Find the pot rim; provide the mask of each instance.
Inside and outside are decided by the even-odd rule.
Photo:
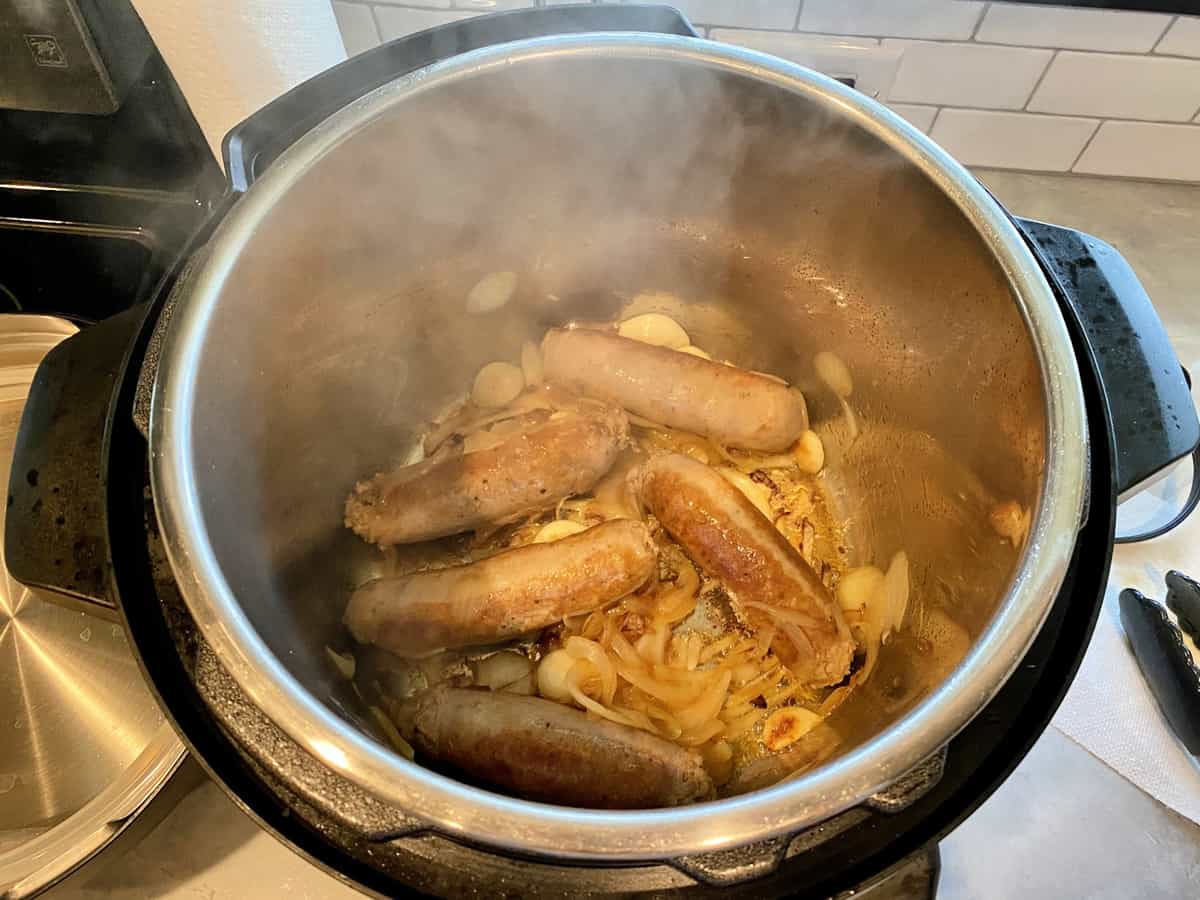
[[[960,164],[918,130],[879,104],[823,75],[766,54],[689,37],[627,33],[550,36],[483,48],[432,65],[389,82],[340,109],[289,148],[235,205],[210,241],[208,257],[193,275],[169,324],[154,389],[150,435],[152,492],[168,555],[183,597],[203,634],[233,678],[270,719],[310,754],[376,797],[419,818],[437,831],[512,851],[582,860],[650,860],[705,853],[804,830],[878,793],[950,740],[998,691],[1037,634],[1061,587],[1080,524],[1085,497],[1086,423],[1081,384],[1070,337],[1047,280],[1003,208]],[[993,619],[970,652],[940,687],[886,730],[850,752],[799,777],[745,795],[678,808],[643,811],[594,811],[523,801],[463,784],[402,758],[334,713],[301,685],[268,648],[241,609],[216,560],[199,508],[190,432],[197,370],[208,326],[225,281],[254,229],[281,196],[319,159],[375,117],[411,96],[525,61],[584,56],[663,60],[737,74],[798,94],[855,122],[918,168],[950,198],[989,245],[1008,280],[1036,350],[1042,377],[1047,429],[1044,483],[1017,573]]]

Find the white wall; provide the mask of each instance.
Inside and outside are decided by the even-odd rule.
[[[1200,182],[1200,17],[961,0],[673,0],[709,38],[748,46],[821,68],[826,60],[854,52],[874,60],[872,91],[968,165]],[[412,32],[482,12],[558,3],[564,0],[332,0],[348,53],[354,53]]]

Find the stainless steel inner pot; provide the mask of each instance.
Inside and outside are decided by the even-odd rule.
[[[876,103],[818,74],[767,56],[694,39],[643,35],[581,35],[532,40],[472,52],[391,82],[340,111],[289,149],[234,207],[186,288],[170,326],[155,388],[151,442],[154,495],[178,581],[201,630],[244,690],[279,726],[328,766],[444,832],[502,848],[576,858],[625,859],[679,856],[746,843],[814,824],[885,787],[949,740],[1000,687],[1034,637],[1059,588],[1080,520],[1086,447],[1080,382],[1067,332],[1045,279],[1001,209],[969,175],[931,141]],[[645,290],[673,294],[644,305],[677,315],[700,347],[799,383],[827,446],[826,482],[856,562],[883,561],[902,548],[912,561],[913,587],[906,629],[886,646],[875,675],[829,722],[838,740],[822,763],[797,777],[736,798],[686,808],[640,812],[597,812],[523,802],[458,783],[400,758],[364,727],[322,649],[336,638],[348,590],[378,566],[378,555],[341,527],[342,502],[355,480],[403,460],[423,426],[464,393],[482,363],[518,357],[521,342],[571,319],[612,319]],[[464,299],[478,278],[496,269],[518,272],[518,293],[497,312],[470,313]],[[814,373],[813,356],[825,349],[842,357],[854,377],[852,419]],[[1012,499],[1033,512],[1030,536],[1016,550],[988,525],[994,504]]]

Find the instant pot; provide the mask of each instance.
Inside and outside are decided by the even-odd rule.
[[[7,565],[19,581],[122,619],[153,691],[193,753],[242,806],[303,853],[369,891],[538,895],[632,892],[836,895],[922,854],[994,790],[1043,731],[1082,658],[1107,580],[1117,500],[1197,447],[1200,431],[1185,376],[1134,273],[1112,248],[1087,234],[1011,217],[967,171],[899,117],[835,81],[771,57],[697,39],[683,18],[663,7],[559,7],[466,20],[386,44],[305,82],[234,129],[224,143],[228,193],[146,302],[64,340],[42,363],[25,412],[11,477],[6,536]],[[644,288],[706,348],[801,385],[827,449],[829,490],[849,522],[847,542],[866,561],[904,548],[914,562],[911,625],[884,649],[874,675],[829,721],[841,739],[835,753],[808,772],[742,796],[679,809],[605,813],[519,801],[457,782],[393,754],[327,660],[348,590],[378,567],[378,557],[341,527],[341,503],[355,479],[396,461],[485,361],[514,357],[522,342],[564,322],[621,315]],[[476,316],[460,300],[482,275],[515,270],[521,288],[506,307]],[[811,358],[835,351],[856,378],[851,407],[821,388]],[[1028,536],[1007,542],[988,523],[998,502],[1023,509]]]

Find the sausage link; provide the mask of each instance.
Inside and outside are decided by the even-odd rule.
[[[548,332],[542,343],[546,379],[583,395],[621,406],[632,413],[670,427],[703,435],[726,445],[772,452],[782,451],[794,443],[808,426],[807,407],[802,393],[767,376],[604,332],[584,329],[558,329]]]
[[[576,709],[544,699],[501,692],[439,687],[422,696],[414,720],[414,745],[419,754],[523,798],[573,806],[606,809],[631,809],[675,806],[711,797],[714,788],[699,755],[647,732],[602,720],[592,719]]]
[[[610,407],[591,414],[569,413],[512,437],[493,447],[456,456],[436,457],[359,483],[346,502],[345,524],[363,539],[383,546],[427,540],[516,519],[552,507],[562,498],[588,490],[607,472],[628,439],[628,420],[621,410]]]
[[[401,656],[422,656],[437,650],[493,643],[524,635],[560,621],[567,615],[594,610],[627,595],[646,581],[656,565],[657,551],[647,527],[639,521],[617,518],[561,540],[515,548],[472,563],[368,582],[354,592],[343,617],[346,625],[359,643],[374,644]]]
[[[811,651],[802,653],[782,634],[773,641],[772,649],[803,683],[815,686],[838,684],[848,673],[856,647],[838,605],[803,557],[741,492],[710,467],[680,454],[668,454],[648,460],[640,474],[640,497],[663,526],[708,574],[722,582],[741,603],[759,603],[787,611]],[[770,616],[761,610],[745,609],[746,618],[758,628],[773,624]]]

